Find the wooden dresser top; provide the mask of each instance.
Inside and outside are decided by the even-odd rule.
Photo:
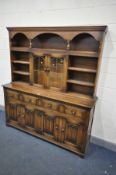
[[[59,101],[67,103],[74,105],[77,105],[82,107],[91,108],[93,107],[96,101],[96,98],[93,98],[89,96],[85,95],[72,93],[68,92],[68,93],[63,92],[55,91],[48,89],[46,89],[35,86],[30,85],[26,83],[18,82],[14,82],[4,85],[5,88],[7,88],[20,91],[26,93],[33,95],[42,96],[40,97],[50,98],[50,99]]]

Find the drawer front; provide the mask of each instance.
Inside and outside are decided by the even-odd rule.
[[[54,111],[58,113],[59,114],[67,115],[68,118],[68,115],[70,119],[70,116],[73,120],[79,118],[84,121],[87,119],[88,119],[89,113],[90,112],[86,110],[86,109],[73,106],[74,105],[69,105],[65,104],[62,102],[57,102],[50,99],[47,99],[43,97],[38,97],[31,95],[16,91],[14,91],[7,89],[6,92],[6,94],[9,100],[11,101],[15,101],[15,100],[19,102],[26,103],[28,105],[33,105],[38,108],[39,107],[43,108],[45,110],[50,110],[51,112]]]
[[[8,88],[5,92],[8,100],[17,99],[18,99],[18,93],[16,91],[8,90]]]

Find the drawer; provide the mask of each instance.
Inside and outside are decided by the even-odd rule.
[[[77,107],[70,106],[68,105],[65,111],[66,113],[72,116],[82,118],[84,119],[87,115],[88,113],[88,111]]]
[[[51,100],[43,99],[43,104],[44,108],[55,111],[57,110],[57,103]]]
[[[21,100],[25,102],[26,103],[36,105],[36,100],[38,99],[34,96],[33,96],[26,94],[19,94],[19,100]]]
[[[13,91],[8,89],[7,88],[6,93],[7,98],[11,100],[12,99],[18,99],[18,93],[15,91]]]

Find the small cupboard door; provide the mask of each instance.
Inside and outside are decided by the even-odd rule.
[[[60,142],[64,142],[65,138],[65,134],[66,124],[66,119],[65,119],[61,117],[57,117],[55,118],[54,129],[54,136],[55,140],[56,140]]]
[[[55,120],[54,116],[53,116],[46,114],[44,116],[44,126],[43,124],[44,135],[47,135],[47,137],[52,137],[53,139],[54,135],[54,118]]]
[[[34,127],[37,133],[38,132],[39,134],[43,134],[43,124],[44,112],[40,110],[35,110],[34,115]]]
[[[33,56],[34,60],[33,62],[34,66],[33,64],[34,78],[34,84],[43,85],[44,87],[46,77],[45,70],[46,64],[46,60],[45,56],[35,55]]]
[[[14,103],[7,103],[6,106],[7,120],[8,121],[12,120],[17,121],[17,105]]]
[[[52,87],[55,88],[63,90],[61,89],[63,89],[64,77],[64,58],[62,56],[58,57],[54,57],[52,56],[48,59],[50,59],[50,67],[49,82],[49,87],[52,88]]]
[[[78,123],[76,124],[67,122],[66,127],[66,135],[65,140],[66,144],[72,145],[73,146],[82,151],[84,147],[84,142],[83,142],[85,138],[84,137],[86,132],[85,131],[85,125],[82,123]]]
[[[26,122],[26,126],[28,126],[32,128],[34,127],[34,110],[32,108],[28,107],[26,109],[26,117],[25,118]]]
[[[20,104],[18,104],[17,107],[17,119],[18,123],[21,127],[25,127],[26,122],[24,121],[26,121],[25,116],[26,118],[26,110],[24,105]]]

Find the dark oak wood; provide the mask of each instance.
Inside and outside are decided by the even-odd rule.
[[[9,32],[11,63],[12,82],[4,86],[5,105],[6,117],[6,122],[8,126],[12,126],[40,138],[55,144],[61,147],[76,153],[82,157],[84,157],[90,137],[93,119],[93,115],[96,99],[96,90],[103,47],[103,42],[107,27],[105,26],[80,26],[78,27],[14,27],[8,28]]]

